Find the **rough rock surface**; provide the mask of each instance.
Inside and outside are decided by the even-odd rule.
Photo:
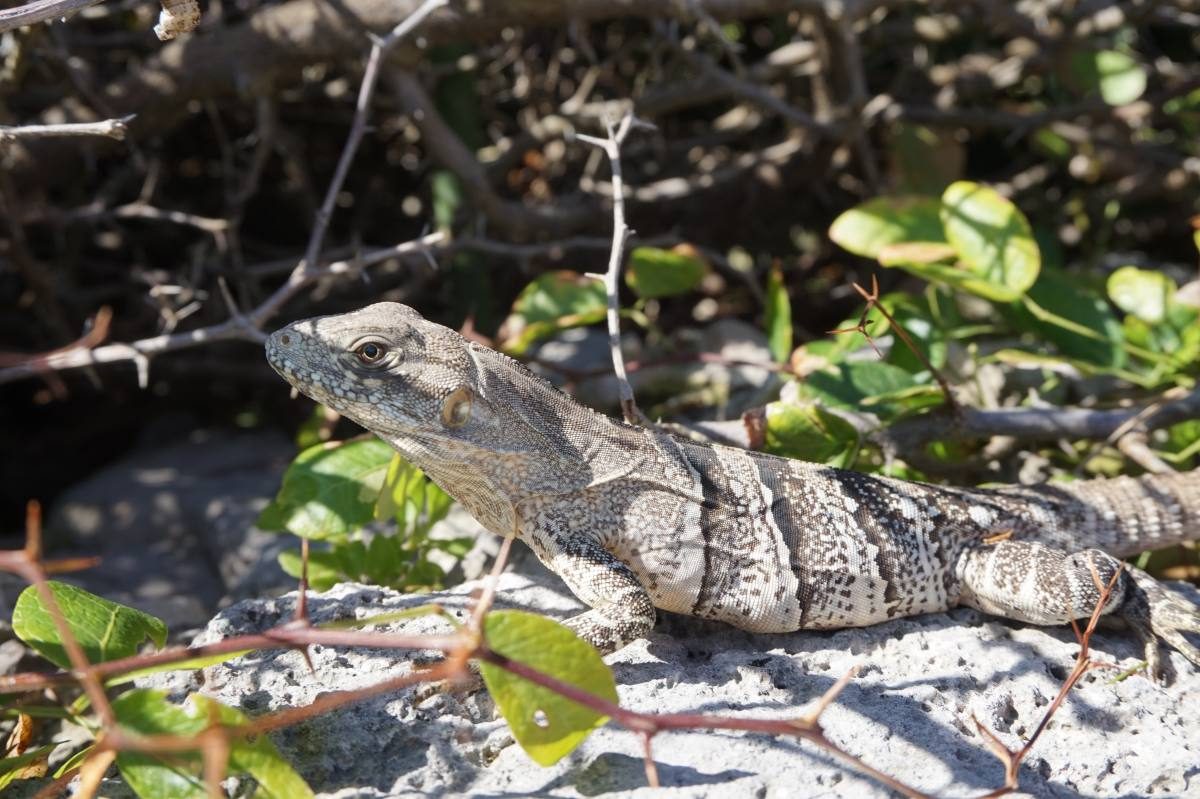
[[[973,715],[1013,748],[1032,732],[1072,665],[1077,647],[1069,629],[1045,629],[1003,622],[964,608],[855,630],[759,636],[666,613],[652,636],[610,656],[623,705],[643,711],[683,711],[780,718],[798,715],[854,664],[862,669],[822,719],[829,738],[868,763],[928,793],[950,797],[978,796],[1003,784],[1003,770],[973,726]],[[702,797],[880,797],[890,793],[811,745],[780,738],[737,733],[685,732],[659,735],[653,745],[663,789],[645,788],[640,739],[611,725],[596,732],[576,752],[551,768],[538,768],[515,744],[484,693],[463,697],[439,694],[415,704],[412,690],[351,706],[281,732],[276,741],[317,791],[337,797],[422,797],[448,795],[589,797],[603,795]],[[1200,675],[1173,652],[1178,681],[1164,689],[1139,676],[1112,683],[1113,670],[1090,671],[1062,707],[1020,771],[1022,790],[1031,796],[1200,796]],[[414,654],[370,649],[353,651],[314,646],[312,674],[298,652],[257,653],[195,674],[158,678],[154,684],[179,691],[201,690],[254,714],[307,703],[323,692],[365,686],[410,669]],[[359,617],[427,602],[429,596],[405,596],[365,586],[343,585],[311,599],[314,620]],[[498,605],[531,609],[560,618],[579,607],[551,575],[508,575],[502,581]],[[218,615],[199,638],[201,642],[281,624],[293,613],[294,595],[277,599],[241,602]],[[1137,663],[1139,647],[1127,631],[1101,628],[1093,643],[1098,656],[1126,669]],[[436,600],[461,614],[472,584],[435,595]],[[390,628],[410,632],[445,632],[445,622],[423,617]],[[1200,590],[1180,586],[1196,602]]]
[[[53,507],[46,526],[54,556],[64,555],[64,545],[77,554],[102,556],[101,566],[72,576],[70,580],[100,595],[144,610],[164,619],[173,630],[203,625],[223,600],[262,595],[294,583],[275,564],[275,553],[285,546],[294,546],[294,539],[254,529],[255,518],[278,489],[282,473],[295,453],[295,446],[277,432],[233,433],[201,431],[167,445],[157,442],[140,449],[70,489]]]

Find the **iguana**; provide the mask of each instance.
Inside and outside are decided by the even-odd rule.
[[[1122,564],[1123,556],[1200,538],[1200,471],[1054,485],[959,488],[909,482],[693,441],[660,430],[632,426],[583,407],[516,361],[425,319],[408,306],[381,302],[351,313],[297,321],[270,335],[266,347],[269,363],[298,390],[355,421],[387,442],[454,497],[484,526],[501,535],[516,534],[590,609],[566,622],[605,654],[651,631],[658,607],[762,633],[852,627],[964,605],[1020,621],[1049,626],[1091,616],[1109,579],[1120,572],[1103,612],[1123,616],[1144,641],[1155,676],[1162,674],[1157,642],[1162,639],[1200,666],[1200,651],[1184,634],[1200,632],[1200,609],[1138,569]]]

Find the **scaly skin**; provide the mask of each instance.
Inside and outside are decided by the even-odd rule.
[[[873,476],[682,439],[660,431],[632,427],[584,408],[515,362],[397,304],[380,303],[352,313],[297,322],[271,335],[266,350],[271,365],[298,390],[370,429],[424,471],[493,532],[522,538],[590,609],[568,623],[605,653],[649,632],[658,608],[726,622],[757,633],[869,625],[895,617],[965,606],[1039,625],[1090,617],[1108,580],[1123,568],[1119,557],[1200,537],[1200,472],[1030,487],[987,489],[948,488]],[[1200,652],[1184,635],[1200,631],[1200,611],[1139,570],[1125,567],[1103,611],[1123,615],[1144,639],[1154,673],[1161,673],[1157,642],[1161,638],[1200,666]]]

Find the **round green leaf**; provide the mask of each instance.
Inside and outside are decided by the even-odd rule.
[[[1107,283],[1107,292],[1113,303],[1122,310],[1152,325],[1161,323],[1166,317],[1176,291],[1176,284],[1170,277],[1160,272],[1140,269],[1134,266],[1124,266],[1113,272],[1109,277]]]
[[[833,365],[826,369],[809,374],[801,385],[800,394],[830,407],[860,409],[869,399],[900,397],[896,402],[886,400],[872,410],[882,416],[890,416],[907,409],[908,402],[904,392],[919,385],[915,377],[903,369],[888,363],[872,361],[855,361]]]
[[[514,302],[511,315],[504,325],[512,332],[502,344],[502,349],[510,355],[521,356],[535,342],[564,329],[597,323],[605,318],[607,303],[606,290],[601,282],[576,272],[561,270],[541,275],[525,287]]]
[[[487,644],[494,651],[613,703],[618,701],[614,678],[595,649],[569,629],[545,617],[521,611],[493,611],[484,619]],[[544,766],[551,765],[575,749],[591,731],[608,721],[606,717],[533,683],[513,675],[498,666],[483,662],[480,666],[482,677],[518,742],[534,761]]]
[[[168,631],[165,624],[155,617],[138,610],[101,598],[75,586],[51,580],[48,585],[75,639],[79,643],[90,662],[96,663],[135,655],[143,641],[149,639],[158,647],[164,647]],[[15,634],[24,642],[61,668],[72,668],[52,615],[44,603],[36,586],[29,586],[19,596],[13,610],[12,623]]]
[[[830,239],[845,249],[860,256],[876,258],[885,246],[903,242],[940,242],[945,240],[939,213],[939,202],[933,198],[917,196],[893,196],[876,198],[843,213],[833,222],[829,230]]]
[[[676,251],[650,247],[637,247],[631,253],[625,277],[627,285],[640,297],[646,299],[680,295],[695,289],[702,281],[708,270],[707,264],[697,257]]]
[[[991,188],[968,181],[959,181],[950,185],[943,194],[940,215],[946,238],[956,250],[963,270],[933,264],[929,265],[945,282],[989,299],[1002,302],[1018,299],[1035,283],[1040,269],[1041,261],[1039,249],[1027,220],[1014,205]]]
[[[606,308],[606,292],[600,281],[572,271],[558,270],[541,275],[526,286],[513,303],[513,313],[520,316],[526,324],[556,321],[563,317],[577,315]]]
[[[1116,106],[1132,103],[1141,97],[1147,85],[1146,71],[1134,58],[1124,52],[1113,50],[1087,50],[1073,53],[1069,63],[1071,82],[1085,93],[1098,93],[1105,103]]]
[[[859,436],[855,428],[847,421],[813,403],[791,403],[778,401],[767,404],[766,409],[763,450],[769,453],[848,469],[858,449]]]
[[[1028,293],[1028,298],[1053,315],[1045,318],[1037,318],[1024,303],[1015,303],[1004,311],[1017,329],[1034,333],[1038,337],[1052,343],[1058,352],[1065,356],[1109,368],[1121,368],[1127,361],[1121,325],[1108,304],[1099,293],[1080,285],[1079,278],[1057,270],[1045,269]],[[1055,322],[1057,316],[1095,332],[1093,337],[1083,331],[1070,329]]]
[[[273,502],[264,509],[256,524],[263,530],[287,530],[298,536],[315,539],[342,538],[374,519],[376,505],[394,452],[386,443],[376,438],[367,439],[319,444],[301,452],[285,472],[281,489]]]

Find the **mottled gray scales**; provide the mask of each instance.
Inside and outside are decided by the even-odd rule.
[[[854,626],[966,604],[1009,618],[1048,625],[1089,616],[1101,595],[1102,584],[1123,568],[1119,557],[1200,537],[1200,472],[1027,487],[968,489],[926,485],[849,472],[675,438],[663,432],[634,428],[582,407],[516,362],[421,318],[406,306],[383,302],[353,313],[297,322],[271,335],[266,348],[270,362],[294,387],[370,429],[421,468],[494,532],[521,537],[590,609],[568,623],[606,653],[650,631],[658,608],[727,622],[757,632]],[[1200,632],[1200,611],[1137,569],[1125,568],[1104,611],[1122,615],[1147,642],[1147,655],[1157,673],[1157,641],[1164,641],[1200,665],[1200,651],[1188,637]]]
[[[749,453],[725,448],[717,449],[690,445],[683,448],[690,463],[700,476],[703,497],[700,516],[705,568],[700,590],[690,611],[695,616],[729,622],[743,629],[761,632],[777,632],[799,629],[801,618],[796,575],[790,567],[791,549],[773,513],[774,494],[761,478],[757,464]]]

